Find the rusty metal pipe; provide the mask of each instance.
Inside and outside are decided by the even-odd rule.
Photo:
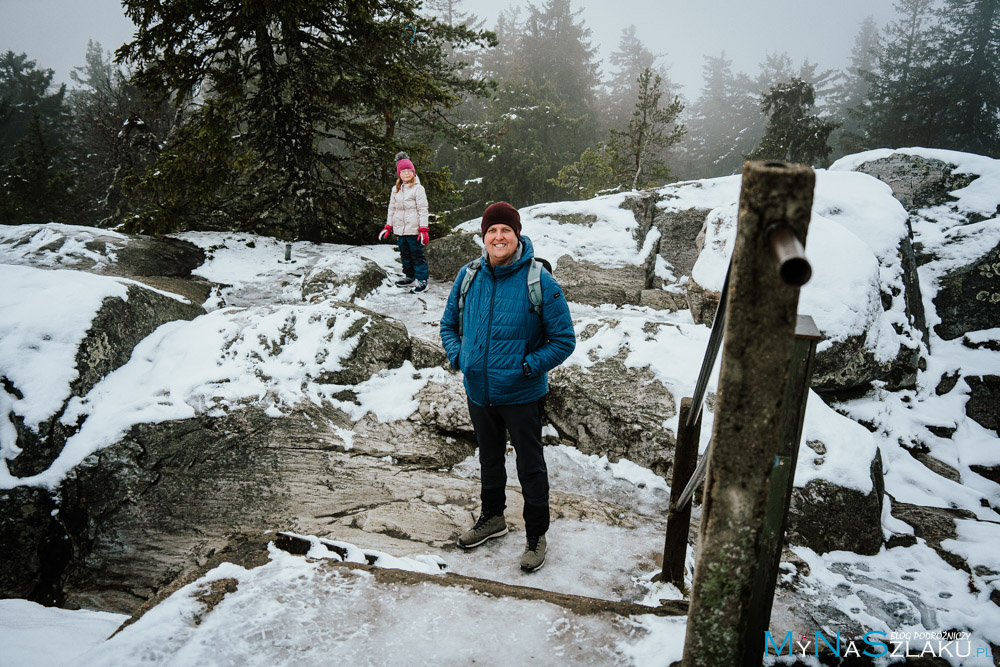
[[[811,265],[805,256],[802,244],[790,228],[783,226],[777,226],[768,233],[768,240],[775,265],[779,275],[783,282],[791,286],[800,287],[806,283],[811,278]]]

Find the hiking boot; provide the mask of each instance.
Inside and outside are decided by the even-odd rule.
[[[508,532],[507,524],[503,515],[494,515],[492,516],[481,516],[471,529],[461,534],[457,541],[458,546],[469,549],[480,545],[489,539],[500,537]]]
[[[527,543],[526,548],[520,560],[520,566],[522,570],[531,572],[540,569],[543,565],[545,561],[546,547],[546,539],[544,535],[534,536],[527,536]]]
[[[427,289],[427,280],[418,280],[416,286],[411,289],[410,292],[415,294],[423,292]]]
[[[404,277],[404,278],[395,282],[395,285],[399,287],[411,287],[417,284],[417,279],[410,277]]]

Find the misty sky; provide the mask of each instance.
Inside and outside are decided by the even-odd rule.
[[[580,16],[592,32],[592,45],[600,47],[600,56],[606,56],[617,48],[622,29],[634,23],[637,35],[653,53],[664,54],[671,78],[682,86],[692,101],[700,90],[704,55],[717,55],[723,51],[734,61],[734,69],[754,75],[767,53],[788,52],[797,67],[806,58],[824,68],[844,68],[860,22],[870,13],[882,27],[896,16],[890,0],[767,0],[763,2],[735,0],[574,0],[573,7],[584,10]],[[83,65],[88,38],[99,41],[106,50],[113,50],[132,37],[134,27],[123,15],[120,0],[0,0],[0,51],[24,52],[41,67],[55,69],[57,81],[68,82],[71,67]],[[500,10],[514,6],[527,7],[528,1],[508,2],[501,0],[464,0],[459,8],[486,20],[486,27],[491,29]],[[545,1],[535,0],[536,7]]]

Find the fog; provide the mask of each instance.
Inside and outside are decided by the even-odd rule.
[[[637,37],[655,54],[662,56],[658,64],[668,66],[669,77],[693,100],[701,86],[704,56],[725,53],[733,62],[733,69],[754,75],[767,53],[787,52],[797,67],[806,58],[824,68],[842,68],[847,65],[854,37],[862,20],[870,14],[881,27],[896,17],[890,0],[839,0],[769,0],[762,2],[734,0],[624,0],[583,2],[574,0],[572,4],[592,33],[592,44],[599,47],[603,59],[616,50],[623,29],[634,23]],[[545,4],[541,1],[499,2],[491,0],[463,0],[462,6],[467,12],[487,19],[486,26],[491,28],[501,10]]]
[[[733,62],[734,70],[754,75],[767,53],[787,52],[797,67],[806,58],[824,68],[843,68],[847,63],[852,42],[861,21],[870,13],[881,27],[895,17],[891,1],[844,0],[834,3],[823,0],[769,0],[765,4],[739,0],[626,0],[581,2],[576,0],[571,3],[592,33],[592,43],[604,58],[616,49],[623,29],[634,23],[637,35],[652,52],[662,56],[659,64],[666,66],[671,79],[681,86],[687,96],[694,99],[700,90],[704,56],[724,52]],[[69,82],[70,69],[83,64],[88,38],[100,42],[105,49],[112,50],[132,38],[134,26],[125,18],[119,0],[0,0],[0,49],[25,53],[42,67],[54,69],[57,82]],[[505,3],[494,0],[460,0],[459,10],[483,18],[488,29],[492,28],[501,10],[529,6],[527,1]],[[544,6],[544,0],[536,0],[535,6]]]
[[[54,70],[56,82],[69,83],[71,68],[84,65],[88,39],[99,41],[106,50],[113,50],[133,37],[134,26],[124,15],[120,0],[0,0],[0,52],[10,50],[16,53],[24,53],[40,67]]]

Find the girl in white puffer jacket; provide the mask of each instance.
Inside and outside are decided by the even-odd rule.
[[[405,277],[395,283],[401,287],[411,287],[411,293],[423,292],[426,288],[429,271],[423,252],[423,246],[429,242],[428,214],[429,209],[425,191],[416,175],[413,164],[405,153],[398,153],[396,162],[397,180],[390,196],[386,223],[379,236],[379,240],[385,240],[391,232],[396,234]]]

